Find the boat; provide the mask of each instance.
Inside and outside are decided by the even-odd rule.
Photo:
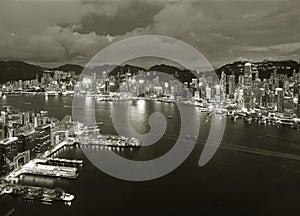
[[[22,197],[25,199],[30,200],[34,200],[36,198],[32,195],[29,194]]]
[[[173,118],[173,116],[169,115],[168,117],[169,119]]]
[[[49,197],[45,197],[40,200],[43,202],[47,203],[51,203],[54,201]]]
[[[62,197],[62,201],[70,202],[71,201],[75,198],[75,196],[71,194],[65,193]]]

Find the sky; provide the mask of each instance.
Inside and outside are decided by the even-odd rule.
[[[202,53],[212,66],[216,68],[224,64],[240,60],[257,61],[266,59],[277,60],[291,59],[300,61],[300,0],[211,0],[147,0],[30,0],[0,0],[0,60],[20,60],[48,66],[70,63],[85,65],[95,54],[111,44],[126,38],[143,35],[160,35],[172,37],[186,42]]]

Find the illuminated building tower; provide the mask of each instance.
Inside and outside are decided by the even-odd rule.
[[[267,103],[266,105],[266,92],[264,88],[260,88],[259,91],[259,103],[260,107],[266,107]]]
[[[243,94],[244,92],[244,108],[249,109],[253,108],[252,107],[252,78],[251,63],[246,63],[244,67],[244,89]]]
[[[198,88],[198,79],[193,78],[191,83],[190,86],[192,88]]]
[[[168,95],[169,93],[169,84],[170,83],[166,82],[164,84],[164,95]]]
[[[283,101],[283,105],[284,117],[287,118],[293,118],[294,116],[294,104],[293,97],[289,95],[290,96],[284,96]]]
[[[277,110],[276,106],[277,108],[277,104],[275,107],[276,100],[275,102],[275,94],[271,92],[270,92],[268,96],[268,107],[271,109],[275,109],[276,108]]]
[[[200,92],[199,91],[195,91],[194,94],[194,99],[196,100],[200,100]]]
[[[251,63],[246,63],[244,67],[244,77],[245,87],[246,87],[250,88],[252,85],[252,74],[251,67]]]
[[[210,99],[208,100],[212,99],[212,90],[208,84],[207,84],[205,89],[206,95],[206,99]]]
[[[261,81],[258,76],[258,72],[255,72],[255,79],[253,83],[253,89],[252,87],[254,98],[253,97],[253,101],[254,99],[253,104],[258,105],[260,104],[260,97],[261,89],[260,91]]]
[[[7,121],[6,123],[7,120],[6,119],[6,112],[5,111],[1,111],[1,121],[3,125],[6,125]]]
[[[297,108],[298,118],[300,115],[300,89],[298,85],[298,103]]]
[[[224,94],[226,97],[226,73],[225,75],[224,71],[222,71],[221,76],[220,84],[221,90],[221,94]]]
[[[110,82],[109,78],[105,78],[105,89],[104,90],[106,94],[109,94],[110,90]]]
[[[244,108],[248,109],[248,110],[252,108],[252,101],[251,97],[252,99],[251,90],[248,88],[244,88],[243,95],[244,104]]]
[[[232,99],[234,98],[235,88],[235,75],[233,74],[228,77],[229,93],[228,91],[229,95],[229,98]]]
[[[278,112],[282,113],[283,111],[283,102],[284,96],[283,89],[281,88],[276,88],[275,93],[277,97],[277,112]]]
[[[274,80],[274,76],[272,73],[270,77],[268,80],[268,84],[270,88],[270,90],[274,91],[275,90],[274,85],[275,81]]]
[[[239,77],[239,82],[238,83],[240,87],[243,86],[244,86],[244,77],[245,76],[241,75]]]
[[[284,86],[284,93],[287,94],[289,93],[290,89],[290,84],[288,80],[287,79],[284,83],[283,88]]]
[[[51,124],[46,124],[48,125],[42,125],[35,128],[35,134],[34,134],[36,146],[35,151],[34,153],[36,154],[44,152],[50,148],[51,146]]]
[[[215,98],[216,102],[220,103],[223,98],[224,95],[220,85],[216,85],[215,88],[215,93],[216,91]]]

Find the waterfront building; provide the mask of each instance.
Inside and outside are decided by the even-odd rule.
[[[32,131],[18,135],[18,142],[17,140],[18,146],[18,151],[19,153],[24,152],[28,150],[30,151],[30,153],[31,159],[35,157],[35,152],[34,150],[36,146],[35,137],[35,132],[33,129]]]
[[[283,101],[283,105],[284,117],[287,118],[293,118],[294,116],[294,104],[293,97],[291,96],[284,96]]]
[[[36,146],[34,149],[34,153],[37,154],[44,152],[50,148],[51,146],[51,124],[45,124],[47,125],[42,125],[35,128],[35,132],[34,134]]]
[[[13,162],[13,158],[17,155],[18,142],[17,144],[18,138],[16,137],[12,137],[2,140],[0,140],[0,151],[2,155],[1,154],[0,163],[2,160],[2,164],[0,164],[0,169],[3,174],[4,171],[4,173],[8,172],[12,170],[14,166]]]

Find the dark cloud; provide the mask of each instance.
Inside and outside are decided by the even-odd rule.
[[[114,14],[109,16],[105,14],[92,14],[83,18],[81,22],[82,26],[81,33],[88,33],[94,30],[97,34],[104,35],[108,34],[113,35],[122,35],[128,32],[130,32],[138,28],[143,28],[153,23],[153,16],[159,12],[162,7],[162,4],[155,2],[156,3],[150,2],[138,2],[134,1],[127,4],[122,5],[118,10],[118,12]]]
[[[299,60],[300,17],[299,19],[300,5],[298,1],[280,1],[276,0],[260,1],[231,1],[227,0],[209,1],[132,1],[128,0],[118,1],[87,1],[83,0],[53,1],[46,0],[32,1],[21,0],[17,1],[3,0],[0,3],[0,59],[10,59],[46,62],[61,62],[86,63],[94,54],[113,42],[126,38],[139,35],[150,34],[164,35],[177,38],[190,44],[196,48],[215,66],[240,59],[248,59],[259,60],[267,58],[280,59],[291,59]]]

